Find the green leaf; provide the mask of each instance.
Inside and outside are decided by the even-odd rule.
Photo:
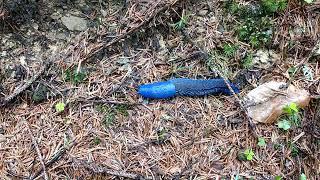
[[[300,176],[299,180],[307,180],[307,178],[305,174],[303,172]]]
[[[246,159],[250,161],[253,160],[254,155],[254,151],[250,148],[251,149],[246,149],[244,153],[244,154],[246,157]]]
[[[296,73],[297,69],[296,67],[291,67],[288,69],[288,73],[291,78],[295,73]]]
[[[57,103],[55,106],[55,110],[60,113],[61,112],[63,112],[65,108],[65,103],[61,102]]]
[[[76,68],[72,69],[67,69],[65,72],[65,73],[64,77],[65,81],[69,82],[73,82],[72,83],[77,85],[77,84],[81,83],[86,79],[87,75],[86,73],[85,73],[81,70],[78,72]]]
[[[298,113],[299,111],[299,109],[296,103],[290,103],[290,104],[285,106],[283,109],[284,112],[290,115],[293,115]]]
[[[304,0],[305,2],[309,4],[313,2],[313,0]]]
[[[277,123],[278,128],[285,130],[285,131],[291,128],[291,123],[289,121],[285,120],[282,120]]]
[[[282,180],[282,176],[278,175],[279,176],[275,176],[275,180]]]
[[[260,137],[258,139],[258,146],[262,147],[266,146],[266,143],[264,138]]]

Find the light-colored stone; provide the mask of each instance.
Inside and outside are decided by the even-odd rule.
[[[63,16],[61,19],[62,23],[70,30],[73,31],[84,31],[88,28],[87,25],[87,21],[85,19],[75,16],[72,15],[68,16]]]
[[[276,61],[280,59],[279,55],[273,52],[274,51],[263,50],[258,50],[253,56],[253,58],[252,62],[254,67],[262,68],[266,68],[264,69],[271,67]]]
[[[204,16],[208,14],[208,10],[201,10],[197,13],[201,16]]]
[[[296,103],[300,108],[304,108],[310,103],[310,97],[309,92],[303,89],[299,89],[291,84],[288,88],[282,88],[287,84],[284,82],[280,82],[272,81],[267,83],[263,84],[252,90],[244,97],[244,103],[248,111],[248,114],[252,119],[255,123],[261,122],[262,123],[272,123],[276,121],[280,117],[283,112],[283,108],[287,105],[291,103]]]

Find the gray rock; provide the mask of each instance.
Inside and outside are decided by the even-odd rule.
[[[63,16],[61,19],[62,23],[71,31],[84,31],[88,28],[87,25],[87,21],[85,19],[75,16],[71,15],[69,16]]]
[[[259,50],[253,55],[253,59],[252,62],[255,67],[262,68],[266,68],[264,69],[271,67],[276,61],[280,59],[279,55],[270,50]]]

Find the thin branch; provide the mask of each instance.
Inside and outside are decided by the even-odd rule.
[[[67,151],[68,150],[73,147],[76,143],[76,141],[74,140],[68,145],[70,146],[64,146],[57,151],[51,158],[49,161],[44,164],[47,168],[51,167],[51,165],[59,160],[64,156]],[[44,170],[42,167],[41,169],[36,172],[35,175],[29,178],[30,179],[32,180],[38,177]]]
[[[75,100],[77,102],[95,103],[98,104],[110,104],[121,105],[125,105],[132,106],[141,105],[141,103],[134,103],[126,102],[111,100],[97,98],[89,99],[83,99],[80,98]]]
[[[16,89],[13,93],[1,100],[0,98],[0,107],[6,106],[9,103],[19,95],[31,86],[46,70],[51,66],[52,62],[53,61],[49,61],[43,66],[42,67],[37,74],[36,74],[31,78],[28,80],[21,86],[17,88]]]
[[[104,174],[108,174],[113,176],[126,178],[135,179],[153,179],[148,177],[144,177],[142,176],[137,174],[120,171],[103,167],[94,163],[90,163],[86,161],[74,158],[72,158],[73,162],[84,167],[89,170],[93,172],[93,173]]]
[[[47,180],[49,179],[48,176],[46,169],[46,167],[44,163],[42,155],[36,140],[32,133],[28,123],[29,122],[25,121],[26,126],[26,130],[27,129],[30,136],[32,140],[32,142],[36,150],[38,157],[44,173],[44,179]]]

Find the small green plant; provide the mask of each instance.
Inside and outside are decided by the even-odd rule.
[[[67,69],[65,72],[65,81],[70,82],[72,82],[74,84],[79,84],[83,82],[86,78],[87,74],[81,71],[81,69],[78,73],[77,69],[72,69],[74,70]]]
[[[164,142],[166,139],[166,135],[168,131],[166,128],[161,128],[163,127],[159,128],[159,130],[157,132],[157,138],[159,142]]]
[[[275,143],[274,145],[273,143],[273,147],[276,151],[277,150],[281,148],[281,144]]]
[[[289,115],[293,115],[298,113],[299,111],[298,107],[296,103],[290,103],[290,104],[285,106],[283,109],[283,111]]]
[[[64,111],[65,109],[65,103],[61,102],[57,103],[55,106],[55,110],[59,113]]]
[[[250,161],[253,160],[254,155],[254,151],[250,148],[248,150],[247,148],[244,152],[244,154],[246,158],[246,160]]]
[[[100,138],[96,136],[97,137],[94,137],[93,141],[94,145],[99,145],[101,143],[101,139]]]
[[[234,45],[226,43],[226,44],[223,45],[223,53],[228,57],[234,57],[238,49],[238,46],[236,45]]]
[[[250,53],[243,59],[242,64],[244,68],[249,69],[253,66],[253,55]]]
[[[277,124],[278,128],[282,129],[286,131],[291,128],[291,123],[287,120],[283,119],[285,120],[280,120]]]
[[[116,111],[122,115],[127,116],[125,117],[129,116],[128,109],[131,108],[127,105],[117,105],[115,109],[116,109]]]
[[[185,11],[183,11],[179,21],[173,24],[170,25],[176,30],[181,30],[185,28],[187,24],[187,18],[188,18],[186,14],[185,16]]]
[[[102,122],[105,127],[109,127],[113,125],[116,117],[115,116],[114,112],[109,112],[105,113],[105,114],[103,118],[103,121]]]
[[[259,137],[258,140],[258,146],[263,147],[267,146],[266,145],[265,139],[261,137]]]
[[[116,118],[115,114],[114,109],[110,108],[109,106],[103,105],[99,104],[101,105],[97,105],[96,110],[104,115],[102,120],[102,124],[107,128],[113,125]]]
[[[288,142],[288,145],[291,151],[291,156],[294,157],[298,156],[300,151],[299,150],[299,149],[294,143],[290,142]]]
[[[290,77],[293,77],[297,70],[297,68],[295,67],[291,67],[288,69],[288,73]]]
[[[282,176],[278,175],[279,176],[275,176],[275,180],[282,180]]]
[[[110,108],[107,106],[102,104],[98,104],[96,107],[96,110],[101,113],[106,113],[110,111]]]
[[[270,17],[262,17],[258,19],[255,17],[248,17],[248,18],[244,20],[242,24],[236,30],[239,40],[249,43],[252,47],[256,48],[265,45],[269,44],[271,40],[273,30],[271,22],[272,22]]]
[[[301,174],[300,175],[299,180],[307,180],[307,178],[305,174],[303,173]]]
[[[299,109],[296,103],[290,103],[289,105],[285,106],[283,110],[286,114],[287,119],[292,123],[297,126],[301,125],[300,124],[300,121],[301,117],[299,111]]]
[[[290,104],[285,106],[283,109],[283,110],[285,114],[277,124],[278,126],[278,128],[285,130],[285,131],[291,128],[293,124],[294,125],[298,126],[300,125],[300,121],[301,117],[299,111],[299,109],[296,103],[290,103]]]
[[[249,44],[254,48],[263,47],[261,46],[269,45],[271,41],[273,32],[273,25],[272,21],[274,13],[279,13],[287,8],[287,0],[261,0],[259,5],[254,4],[250,5],[242,5],[232,0],[230,0],[225,3],[225,7],[228,13],[230,13],[235,16],[238,23],[238,27],[236,29],[236,33],[239,40],[245,42]]]
[[[261,2],[262,8],[264,12],[264,13],[269,14],[271,14],[283,11],[284,10],[287,8],[287,0],[262,0]]]

